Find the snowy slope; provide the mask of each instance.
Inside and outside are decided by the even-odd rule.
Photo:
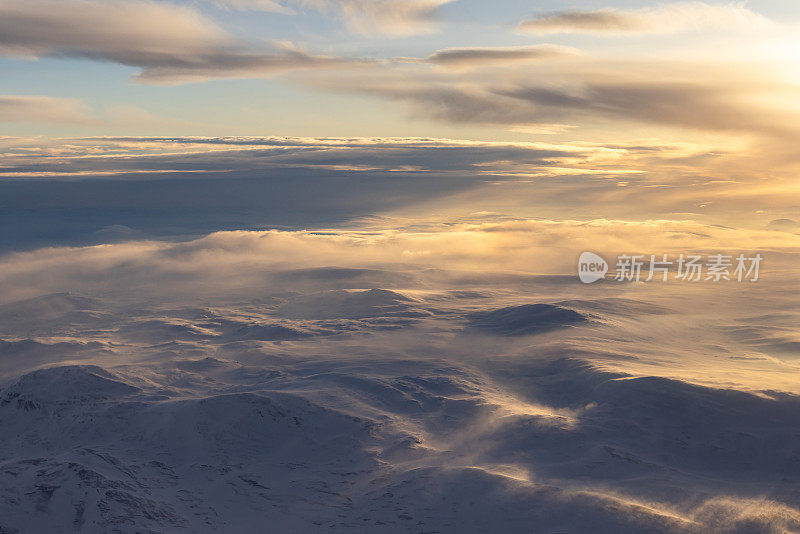
[[[567,287],[548,288],[551,297],[521,299],[524,292],[446,285],[427,290],[370,288],[333,290],[320,286],[248,299],[209,299],[198,306],[167,300],[117,301],[56,294],[4,305],[0,319],[0,532],[226,532],[353,532],[478,533],[800,532],[800,397],[792,385],[793,361],[757,350],[788,324],[786,315],[749,307],[739,316],[685,316],[684,299],[614,294],[585,297]],[[761,330],[736,328],[749,317],[760,317]]]

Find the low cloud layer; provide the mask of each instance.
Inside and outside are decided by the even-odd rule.
[[[623,253],[686,253],[711,250],[738,252],[759,250],[771,254],[771,271],[791,263],[800,248],[800,237],[776,232],[713,227],[688,221],[553,220],[521,219],[506,221],[472,222],[459,224],[417,221],[406,229],[396,221],[382,229],[380,223],[362,228],[314,231],[219,232],[187,242],[140,241],[80,248],[47,248],[36,251],[4,255],[0,263],[0,292],[6,301],[68,290],[92,296],[108,294],[148,296],[164,300],[194,295],[197,299],[242,296],[265,283],[272,272],[294,269],[365,268],[396,270],[425,278],[445,275],[425,269],[444,269],[457,278],[460,272],[482,273],[475,283],[494,284],[495,276],[540,275],[562,275],[574,278],[575,261],[583,250],[591,249],[610,258]],[[303,276],[282,281],[303,285]]]
[[[656,218],[700,221],[739,227],[764,228],[773,220],[797,220],[796,185],[790,173],[765,184],[759,161],[711,144],[650,144],[644,141],[629,144],[493,142],[425,138],[173,137],[113,137],[54,140],[1,138],[0,196],[8,201],[0,222],[11,230],[0,235],[0,250],[59,244],[81,244],[168,237],[185,239],[219,230],[278,228],[324,228],[385,219],[387,225],[411,226],[438,214],[438,221],[469,222],[530,217],[585,219],[609,217],[624,220]]]

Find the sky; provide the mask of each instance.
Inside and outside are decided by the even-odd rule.
[[[800,3],[795,0],[706,1],[520,0],[0,0],[0,422],[0,532],[121,531],[260,532],[266,519],[279,532],[371,529],[382,532],[530,532],[532,524],[547,532],[800,532],[798,263],[800,248]],[[687,257],[702,261],[704,277],[680,277]],[[641,278],[617,276],[632,255],[640,259]],[[735,258],[747,259],[761,270],[737,278]],[[601,276],[587,282],[584,256]]]
[[[641,137],[688,138],[784,133],[781,128],[793,129],[793,92],[800,77],[798,30],[800,7],[788,1],[714,2],[591,2],[436,0],[333,1],[329,0],[202,0],[192,2],[3,0],[2,11],[0,134],[9,135],[171,135],[424,136],[516,141],[546,138],[631,141]],[[668,106],[686,106],[680,117],[665,117]],[[642,110],[654,100],[667,100],[661,109]],[[659,93],[647,86],[657,77],[664,86]],[[619,88],[619,102],[604,92]]]
[[[772,0],[741,2],[592,2],[436,0],[198,0],[193,2],[129,0],[0,0],[0,189],[5,200],[2,218],[21,229],[2,234],[3,248],[98,240],[88,235],[197,236],[216,230],[323,226],[377,216],[394,220],[505,217],[535,217],[557,220],[687,221],[753,229],[793,230],[799,223],[796,139],[800,122],[800,7],[795,2]]]

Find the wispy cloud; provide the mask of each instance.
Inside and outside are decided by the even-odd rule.
[[[91,114],[89,107],[83,102],[77,99],[59,98],[44,96],[0,96],[0,122],[32,122],[89,124],[98,122]]]
[[[566,53],[546,47],[529,50],[450,49],[437,52],[411,69],[382,65],[359,71],[342,69],[335,77],[319,72],[302,76],[301,80],[321,89],[377,95],[409,105],[414,117],[460,124],[482,124],[527,129],[556,124],[607,125],[623,123],[655,125],[664,128],[709,132],[746,138],[758,137],[783,143],[797,135],[800,110],[795,104],[799,90],[796,85],[782,81],[779,73],[765,71],[763,66],[745,63],[729,64],[708,61],[642,60],[595,57]],[[449,63],[471,67],[462,69],[428,69],[424,67]],[[513,58],[517,63],[503,66],[502,62]],[[493,67],[490,76],[481,67]]]
[[[289,14],[294,14],[294,11],[283,3],[275,0],[206,0],[221,9],[232,10],[255,11],[262,11]]]
[[[436,28],[437,14],[438,8],[454,0],[301,0],[302,4],[311,5],[323,10],[338,10],[344,18],[349,29],[354,32],[369,35],[381,34],[392,35],[406,35],[432,32]]]
[[[454,69],[470,69],[480,67],[537,61],[580,55],[580,51],[571,47],[543,44],[543,45],[508,47],[468,47],[450,48],[439,50],[422,60],[410,60],[408,61],[428,63]]]
[[[115,105],[96,108],[84,100],[73,98],[61,98],[38,95],[0,95],[0,123],[38,123],[67,124],[76,127],[98,127],[105,126],[111,128],[172,128],[176,126],[194,126],[193,122],[158,115],[138,106],[124,105]],[[0,142],[0,158],[4,150]]]
[[[630,10],[614,9],[610,8],[590,11],[563,11],[546,14],[522,21],[518,27],[521,31],[539,35],[559,33],[586,33],[616,35],[629,34],[662,34],[713,29],[718,30],[739,30],[762,29],[770,26],[769,20],[746,8],[744,3],[735,3],[718,5],[701,2],[684,2]]]
[[[135,62],[133,66],[142,66],[142,71],[134,78],[141,82],[151,84],[165,84],[170,85],[188,83],[220,78],[267,78],[296,70],[333,67],[347,63],[356,64],[361,62],[328,56],[316,55],[296,47],[283,44],[268,52],[254,52],[246,50],[206,54],[192,57],[162,57],[153,62],[145,61]]]
[[[372,35],[395,36],[428,33],[436,30],[438,19],[438,8],[455,0],[239,0],[211,0],[218,6],[230,9],[258,10],[290,14],[302,9],[312,9],[328,14],[334,14],[340,17],[351,32],[364,35]]]

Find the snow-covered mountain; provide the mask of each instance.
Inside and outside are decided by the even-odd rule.
[[[439,290],[366,289],[328,290],[322,283],[316,288],[242,300],[213,300],[197,307],[150,301],[124,303],[57,293],[5,304],[0,315],[0,532],[399,532],[456,533],[479,532],[800,532],[800,450],[797,445],[800,411],[798,392],[768,379],[787,363],[742,354],[741,333],[730,316],[716,322],[715,346],[693,347],[693,329],[678,300],[598,296],[588,299],[569,289],[556,291],[562,298],[542,302],[492,290],[443,287]],[[670,354],[681,354],[683,368],[668,361]],[[698,373],[715,360],[719,369]]]

